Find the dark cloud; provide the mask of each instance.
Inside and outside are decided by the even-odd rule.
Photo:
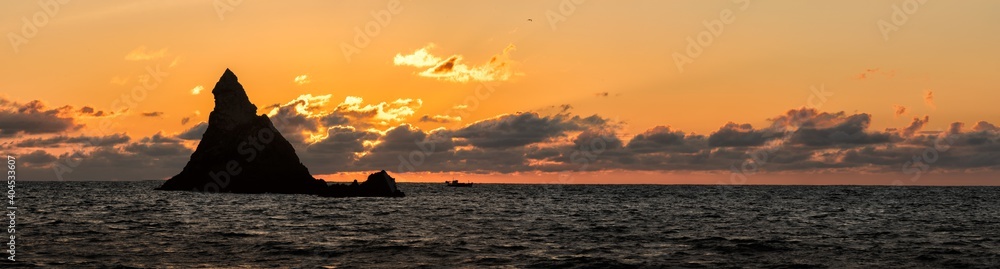
[[[674,148],[682,146],[686,144],[685,141],[686,134],[684,132],[671,130],[671,128],[667,126],[657,126],[633,137],[628,144],[627,148],[633,151],[643,153],[665,151],[670,148]]]
[[[92,107],[89,106],[85,106],[80,109],[76,112],[79,116],[100,117],[112,116],[116,114],[114,113],[106,113],[105,111],[97,110]]]
[[[562,104],[564,105],[559,106],[561,110],[559,111],[562,113],[564,113],[572,109],[573,107],[571,105],[567,104]]]
[[[453,159],[456,153],[455,144],[448,133],[440,131],[428,133],[408,124],[404,124],[390,129],[377,139],[377,144],[370,149],[366,155],[358,159],[355,165],[363,170],[370,170],[379,168],[386,169],[398,169],[402,166],[411,166],[413,171],[444,171],[444,167],[448,167],[450,162],[458,160]]]
[[[14,144],[18,147],[55,147],[78,146],[76,145],[66,145],[69,144],[82,144],[87,147],[100,146],[108,146],[126,143],[130,141],[131,138],[127,135],[123,133],[101,136],[90,136],[82,135],[73,137],[62,135],[44,138],[31,138],[20,141]]]
[[[189,155],[193,152],[181,144],[173,143],[154,143],[147,142],[145,143],[131,143],[126,145],[121,148],[125,154],[131,154],[156,157],[173,157],[185,155]]]
[[[200,122],[194,126],[178,134],[176,137],[180,139],[187,140],[200,140],[207,129],[209,123],[205,122]]]
[[[45,151],[41,150],[36,150],[27,154],[21,155],[18,159],[20,162],[29,166],[42,166],[47,165],[51,163],[57,159],[56,156],[50,154]]]
[[[907,107],[900,105],[893,105],[893,107],[894,115],[897,117],[904,115],[907,111]]]
[[[165,137],[160,134],[159,136],[145,137],[136,142],[132,142],[118,145],[109,145],[94,147],[89,150],[76,149],[70,152],[55,155],[37,150],[22,154],[21,159],[29,164],[18,169],[23,179],[30,180],[136,180],[165,179],[177,173],[184,165],[193,151],[177,141]]]
[[[1000,127],[998,127],[988,122],[984,121],[980,121],[973,127],[973,131],[979,132],[986,131],[1000,132]]]
[[[536,143],[563,136],[569,131],[582,131],[588,129],[592,126],[606,122],[601,117],[595,117],[581,118],[577,115],[572,117],[562,114],[551,116],[542,116],[533,112],[508,114],[474,123],[454,131],[453,137],[465,139],[473,146],[483,148],[506,148],[524,146],[529,144]]]
[[[428,115],[425,115],[418,119],[421,122],[447,123],[449,123],[461,121],[461,117],[454,116],[440,115],[436,115],[432,116]]]
[[[451,72],[454,68],[456,62],[462,58],[459,56],[451,56],[451,57],[432,68],[430,74],[447,74]]]
[[[768,132],[756,130],[749,124],[738,124],[729,122],[714,133],[708,136],[708,144],[712,147],[735,147],[758,146],[762,145],[768,141],[780,137],[780,135],[773,132]]]
[[[328,128],[327,137],[322,140],[308,146],[308,152],[325,153],[337,152],[348,153],[357,153],[365,151],[364,141],[373,141],[380,137],[378,133],[366,131],[359,131],[352,127],[338,126]]]
[[[925,125],[929,122],[929,118],[930,117],[926,116],[922,119],[915,117],[912,122],[909,126],[901,130],[902,135],[908,137],[920,131],[923,127]]]
[[[773,126],[782,129],[795,129],[789,139],[789,143],[811,146],[825,146],[851,144],[865,144],[886,143],[890,141],[891,135],[887,133],[877,132],[871,132],[867,131],[872,117],[868,114],[861,114],[847,115],[843,112],[832,113],[820,112],[814,109],[804,108],[789,111],[784,115],[771,119]]]
[[[140,114],[144,117],[159,117],[163,116],[164,112],[155,111],[153,112],[144,112]]]
[[[191,119],[191,117],[183,117],[181,120],[181,124],[184,125],[186,125]]]
[[[964,129],[964,123],[960,122],[953,122],[949,127],[948,134],[953,134],[951,135],[963,133],[962,132],[963,127]]]
[[[157,133],[151,136],[140,139],[139,142],[144,143],[165,143],[174,144],[181,143],[183,140],[175,136],[169,136],[165,135],[161,132],[157,132]]]
[[[398,120],[414,114],[421,101],[405,99],[377,104],[362,104],[361,98],[349,97],[340,104],[327,104],[328,96],[304,96],[283,105],[272,106],[269,115],[275,125],[296,149],[301,161],[315,174],[376,170],[442,172],[500,173],[619,170],[660,171],[725,171],[754,159],[761,172],[836,170],[892,172],[924,155],[929,148],[939,156],[930,166],[940,170],[963,171],[970,169],[1000,170],[1000,128],[987,122],[978,122],[970,128],[955,122],[946,132],[922,132],[930,118],[918,118],[897,132],[870,131],[871,115],[840,112],[822,112],[815,109],[793,109],[770,119],[770,125],[759,128],[746,124],[728,123],[708,135],[689,133],[667,126],[656,126],[633,136],[621,135],[622,123],[598,115],[584,116],[571,114],[569,105],[547,107],[546,111],[506,114],[450,129],[441,128],[426,131]],[[54,180],[59,175],[68,180],[160,179],[175,175],[191,155],[191,141],[200,139],[208,124],[201,122],[176,135],[156,134],[134,140],[125,134],[101,136],[37,135],[4,144],[24,158],[26,178]],[[68,108],[47,109],[39,102],[15,105],[0,99],[0,106],[19,114],[79,112]],[[58,147],[71,149],[69,153],[53,154]],[[426,115],[419,120],[426,122],[435,120],[434,116]]]
[[[72,107],[68,106],[49,109],[40,101],[36,100],[23,104],[0,98],[0,137],[10,137],[19,134],[51,134],[77,130],[84,125],[75,123]]]

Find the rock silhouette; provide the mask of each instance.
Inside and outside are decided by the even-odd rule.
[[[215,98],[215,106],[209,117],[208,126],[197,148],[181,172],[164,183],[158,190],[177,190],[209,192],[312,194],[336,197],[373,196],[402,197],[403,193],[396,189],[395,182],[385,171],[373,174],[368,180],[357,187],[345,185],[328,186],[323,180],[315,179],[300,161],[292,145],[280,133],[265,114],[256,115],[257,108],[249,99],[234,73],[227,69],[212,91]]]
[[[387,171],[382,171],[375,173],[369,175],[366,181],[360,184],[355,180],[351,185],[344,185],[336,184],[330,186],[330,192],[324,196],[343,197],[351,196],[372,197],[382,197],[386,196],[393,197],[405,197],[404,193],[397,189],[394,178],[388,175]]]

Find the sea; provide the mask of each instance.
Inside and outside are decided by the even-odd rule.
[[[971,268],[1000,268],[1000,187],[841,186],[708,186],[686,185],[544,185],[478,184],[467,189],[436,184],[401,183],[406,198],[329,198],[307,195],[263,194],[230,194],[156,191],[157,181],[113,182],[18,182],[16,262],[0,262],[2,268],[493,268]]]

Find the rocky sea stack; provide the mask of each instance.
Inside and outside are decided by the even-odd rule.
[[[368,180],[360,184],[328,186],[323,180],[315,179],[300,161],[291,143],[280,134],[266,115],[256,115],[257,108],[249,99],[234,73],[227,69],[212,91],[215,99],[215,106],[209,117],[208,126],[197,148],[181,172],[164,183],[158,190],[176,190],[208,192],[311,194],[335,197],[374,196],[383,197],[402,197],[403,193],[396,188],[395,181],[384,171],[370,175]]]

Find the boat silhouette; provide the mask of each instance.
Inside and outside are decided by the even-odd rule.
[[[451,181],[445,181],[446,185],[452,187],[470,187],[474,184],[470,182],[466,183],[461,183],[457,180],[453,180]]]

